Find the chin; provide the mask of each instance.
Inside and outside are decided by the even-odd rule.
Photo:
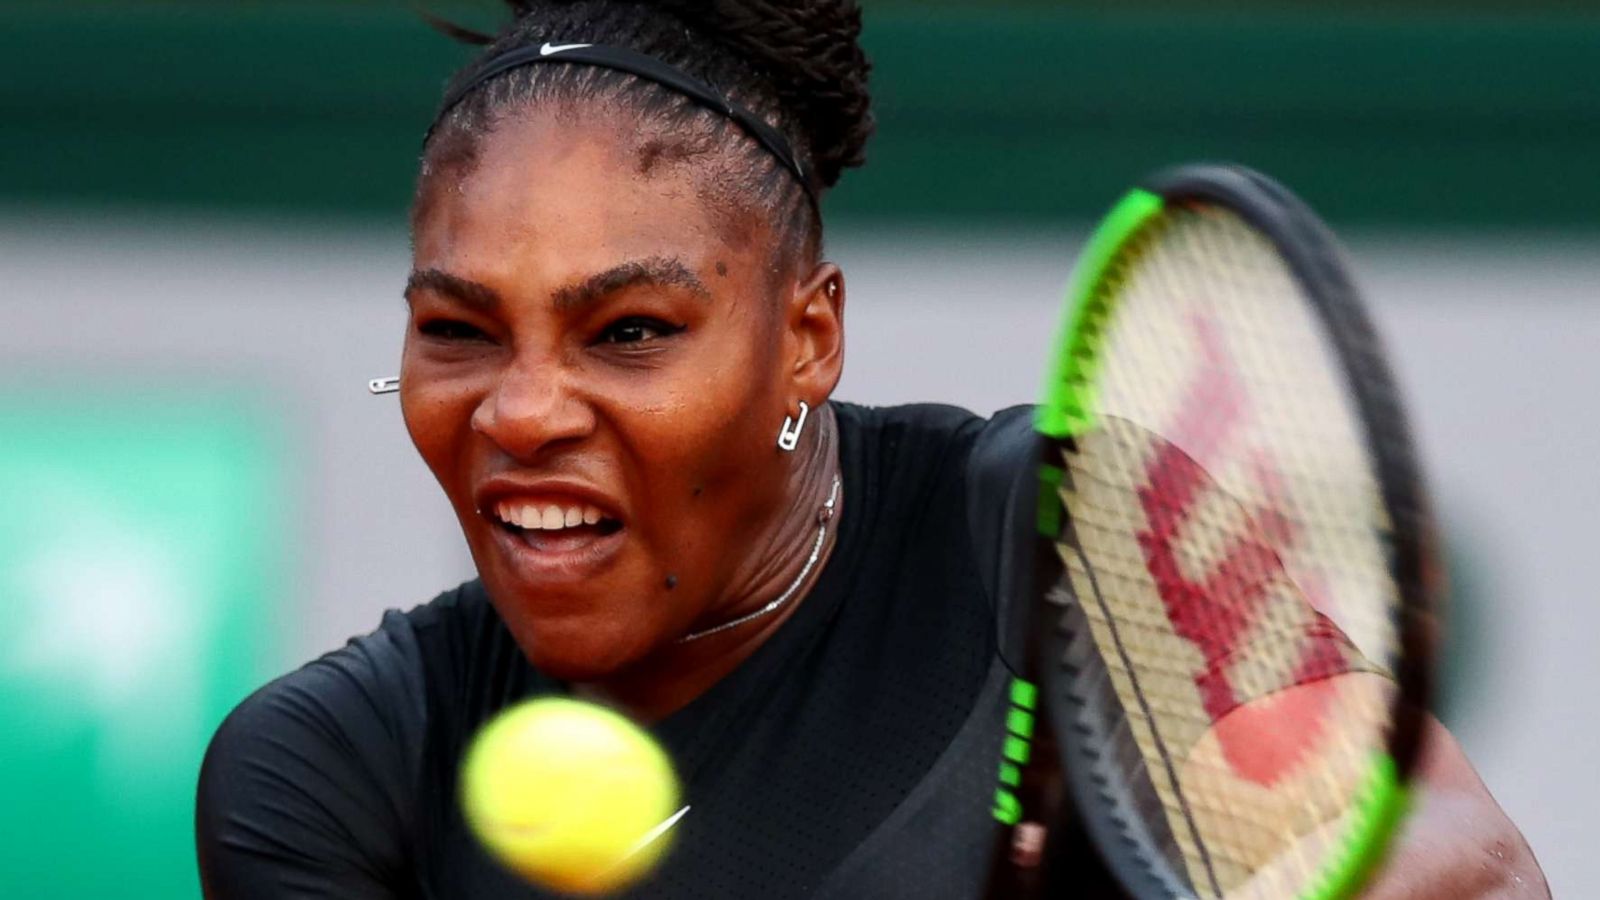
[[[542,673],[557,680],[573,682],[600,682],[619,674],[649,654],[654,647],[636,628],[618,628],[596,616],[567,616],[556,619],[527,618],[512,627],[513,636],[531,663]]]

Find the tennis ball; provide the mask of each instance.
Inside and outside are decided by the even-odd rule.
[[[679,805],[679,784],[668,756],[652,738],[624,716],[597,705],[563,698],[542,698],[520,704],[499,715],[478,733],[462,762],[461,799],[467,822],[492,854],[528,881],[569,894],[598,895],[623,889],[647,873],[666,851],[672,837],[670,824]]]

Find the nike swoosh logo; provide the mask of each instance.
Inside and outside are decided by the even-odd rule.
[[[547,42],[542,45],[540,52],[540,56],[548,56],[575,49],[580,49],[594,46],[591,44],[583,43],[556,45]]]

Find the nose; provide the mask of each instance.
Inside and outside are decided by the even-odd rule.
[[[550,446],[582,439],[595,429],[594,409],[583,399],[574,374],[556,360],[543,356],[519,358],[501,371],[498,381],[485,395],[474,411],[471,422],[473,429],[487,438],[510,456],[520,461],[531,462]]]

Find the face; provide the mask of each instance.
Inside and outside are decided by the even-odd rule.
[[[530,112],[486,138],[470,171],[433,173],[418,202],[400,399],[411,438],[450,499],[489,594],[526,654],[546,673],[572,680],[596,680],[648,656],[724,600],[784,508],[790,461],[774,447],[780,424],[801,398],[815,404],[831,393],[838,365],[817,365],[811,322],[822,287],[773,269],[770,236],[758,222],[731,228],[727,212],[707,205],[687,165],[643,171],[626,121],[582,123]]]

